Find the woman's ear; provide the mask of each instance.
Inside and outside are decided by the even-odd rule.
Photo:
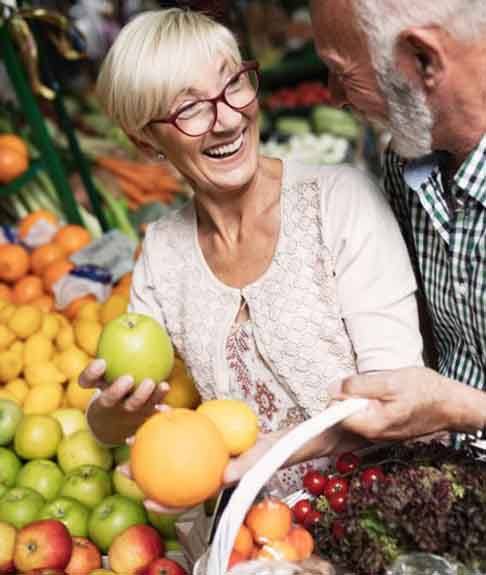
[[[404,31],[399,35],[395,48],[395,60],[398,68],[414,83],[422,88],[425,93],[431,93],[435,91],[442,81],[445,69],[446,59],[443,42],[442,43],[444,31],[436,27],[428,28],[411,28]]]
[[[162,159],[161,156],[165,158],[164,154],[157,150],[152,145],[133,136],[128,136],[131,142],[146,155],[151,158]]]

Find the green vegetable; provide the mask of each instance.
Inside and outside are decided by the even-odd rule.
[[[329,133],[353,141],[358,139],[361,131],[359,124],[348,112],[327,106],[322,105],[314,108],[311,115],[311,121],[315,132],[319,134],[324,133]]]
[[[294,135],[311,133],[311,126],[307,120],[303,118],[299,117],[289,116],[285,116],[280,118],[276,121],[275,127],[278,133],[282,135],[286,135],[290,136]]]

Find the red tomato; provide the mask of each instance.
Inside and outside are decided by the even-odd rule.
[[[310,470],[304,475],[303,480],[303,485],[306,490],[311,494],[316,496],[320,496],[324,492],[324,488],[326,484],[326,480],[325,476],[321,473],[315,470]]]
[[[308,515],[313,509],[310,500],[306,499],[302,499],[297,502],[292,508],[293,515],[296,522],[300,524],[304,524]]]
[[[304,523],[305,527],[309,528],[316,524],[320,521],[321,517],[321,513],[319,511],[315,510],[312,509],[308,514]]]
[[[345,496],[347,494],[349,487],[348,482],[345,478],[337,477],[333,477],[328,480],[324,489],[324,494],[328,500],[333,495],[337,493],[341,494]]]
[[[345,494],[341,493],[334,493],[328,498],[329,505],[334,512],[339,513],[343,512],[346,508],[347,498]]]
[[[385,476],[382,470],[378,467],[370,467],[364,470],[363,470],[360,477],[361,483],[364,487],[369,488],[376,482],[381,482],[385,480]]]
[[[344,474],[354,471],[358,467],[360,463],[360,458],[352,452],[345,452],[340,455],[337,459],[335,465],[336,469],[339,473]]]

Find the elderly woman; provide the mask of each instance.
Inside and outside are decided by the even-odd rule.
[[[195,194],[189,205],[148,227],[141,255],[134,270],[130,305],[133,311],[152,316],[166,328],[177,351],[187,365],[204,400],[215,398],[240,398],[249,404],[258,415],[262,436],[255,448],[229,465],[226,480],[236,481],[269,445],[292,426],[326,408],[343,377],[422,364],[422,342],[419,332],[415,296],[416,284],[400,232],[382,195],[363,174],[349,167],[306,167],[259,155],[258,64],[243,62],[235,39],[227,28],[196,12],[171,9],[140,14],[121,31],[104,62],[99,79],[99,95],[107,111],[139,147],[155,157],[170,161],[191,184]],[[104,363],[98,359],[85,370],[80,383],[101,390],[87,412],[94,434],[108,445],[131,435],[160,402],[167,383],[144,381],[134,392],[129,374],[107,386],[103,379]],[[338,450],[349,448],[351,439],[336,431],[326,434],[295,455],[293,462],[316,460]],[[277,478],[291,489],[295,478],[295,467],[288,467]]]

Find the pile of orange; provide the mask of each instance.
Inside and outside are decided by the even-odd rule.
[[[246,516],[244,524],[240,528],[234,544],[228,568],[238,563],[253,559],[269,559],[279,561],[300,561],[310,558],[314,548],[314,541],[312,536],[303,526],[292,524],[292,511],[285,503],[273,497],[269,497],[252,506]]]

